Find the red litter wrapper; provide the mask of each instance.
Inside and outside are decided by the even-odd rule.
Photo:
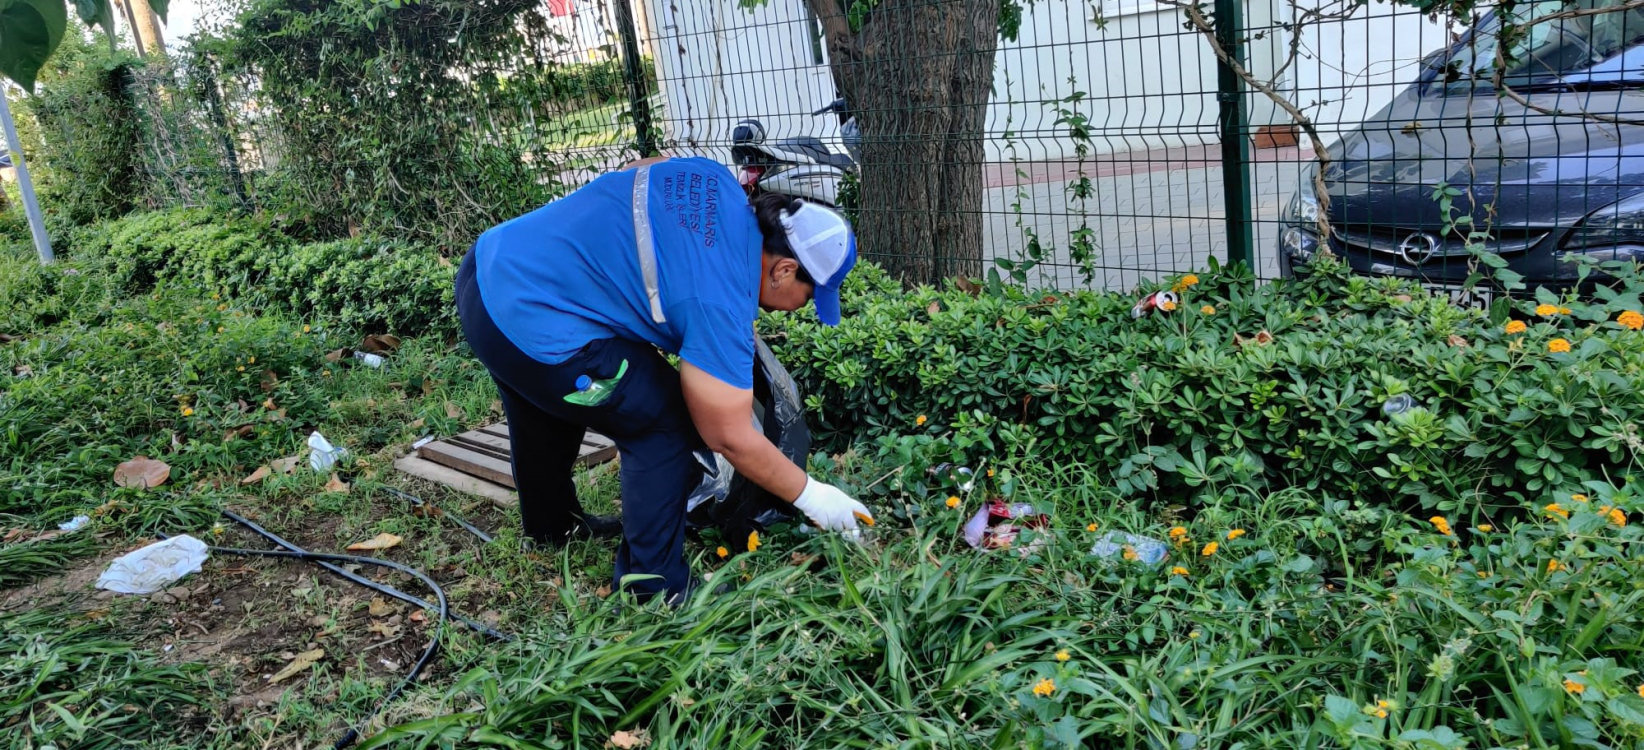
[[[1149,295],[1140,300],[1133,308],[1131,312],[1133,319],[1139,319],[1148,315],[1157,310],[1168,312],[1173,311],[1179,304],[1179,297],[1174,292],[1166,290]]]

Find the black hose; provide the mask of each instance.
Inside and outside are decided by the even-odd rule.
[[[312,560],[322,567],[350,581],[424,609],[434,609],[434,605],[419,598],[382,583],[376,582],[318,558]],[[276,535],[253,522],[224,508],[223,515],[291,552],[317,555],[322,553],[310,553]],[[498,640],[512,641],[514,637],[455,613],[449,613],[450,618],[479,633]]]
[[[444,511],[439,511],[442,516],[449,519],[472,534],[484,543],[488,544],[495,540],[492,536],[459,517]],[[392,487],[383,486],[379,488],[389,494],[409,502],[417,507],[423,507],[427,505],[425,501],[418,497]]]
[[[210,547],[211,552],[247,556],[289,558],[313,561],[330,561],[377,565],[402,572],[419,579],[434,592],[438,603],[437,611],[439,616],[427,647],[406,677],[379,703],[377,707],[362,723],[368,724],[411,683],[415,681],[437,652],[444,624],[450,616],[448,601],[442,588],[432,579],[416,569],[391,561],[365,557],[304,551],[270,550],[258,550],[218,547]],[[332,746],[337,750],[348,747],[358,740],[358,731],[352,727]]]

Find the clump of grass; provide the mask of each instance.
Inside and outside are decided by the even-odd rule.
[[[99,750],[121,748],[177,738],[198,715],[193,707],[210,693],[206,675],[197,666],[158,666],[139,654],[131,644],[113,638],[106,626],[47,610],[0,616],[0,725],[17,747]]]
[[[83,529],[78,532],[46,539],[0,544],[0,588],[11,588],[29,583],[41,577],[59,572],[67,567],[75,559],[93,554],[102,547],[94,536]]]

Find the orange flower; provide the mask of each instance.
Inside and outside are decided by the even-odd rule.
[[[1523,321],[1513,320],[1506,324],[1505,328],[1505,332],[1509,334],[1519,334],[1524,332],[1527,330],[1527,326]]]
[[[1480,524],[1475,530],[1479,532],[1486,533],[1492,532],[1494,529],[1493,525],[1487,524]]]
[[[1088,532],[1095,532],[1098,528],[1098,524],[1093,522],[1088,524],[1086,528]]]
[[[1182,566],[1174,566],[1171,570],[1171,575],[1176,576],[1188,576],[1189,573],[1188,569]]]
[[[1178,545],[1184,543],[1187,538],[1188,532],[1185,527],[1177,526],[1171,528],[1168,533],[1169,538]]]
[[[1578,494],[1571,495],[1571,499],[1576,502],[1586,503],[1589,502],[1589,497],[1583,494]]]
[[[1442,516],[1432,516],[1429,520],[1432,525],[1442,534],[1448,536],[1454,535],[1448,521]]]
[[[1626,523],[1626,515],[1621,509],[1606,506],[1599,511],[1599,514],[1608,518],[1610,522],[1619,527],[1625,527]]]
[[[184,407],[181,411],[181,415],[184,417],[190,417],[194,415],[194,410],[190,407]]]
[[[1617,321],[1619,324],[1629,329],[1636,331],[1644,327],[1644,315],[1639,312],[1630,310],[1622,313],[1618,316]]]
[[[758,532],[755,531],[750,533],[748,540],[748,548],[749,552],[756,552],[761,544]]]
[[[1071,655],[1067,650],[1063,649],[1058,651],[1055,655],[1055,659],[1061,662],[1065,662],[1071,660]]]
[[[1544,507],[1544,509],[1549,515],[1549,517],[1556,515],[1565,519],[1569,518],[1570,512],[1557,503],[1553,503]]]
[[[1201,556],[1210,556],[1216,553],[1219,548],[1219,543],[1213,541],[1204,546],[1201,552]]]
[[[1049,697],[1055,692],[1056,686],[1053,680],[1049,678],[1045,678],[1035,685],[1033,689],[1034,695],[1041,697]]]
[[[724,559],[729,556],[729,552],[727,548],[723,546],[717,547],[716,553],[719,558]]]
[[[915,422],[916,426],[924,426],[928,420],[926,415],[921,414],[916,417]]]
[[[1552,353],[1567,353],[1571,351],[1571,345],[1569,341],[1563,338],[1554,338],[1547,343],[1548,351]]]
[[[1550,317],[1559,313],[1559,308],[1556,306],[1548,304],[1540,304],[1535,309],[1535,314],[1542,317]]]
[[[1549,560],[1547,567],[1547,573],[1553,573],[1565,567],[1556,560]]]
[[[1567,679],[1563,683],[1564,689],[1569,693],[1577,695],[1582,694],[1586,688],[1586,685]]]
[[[1135,561],[1139,559],[1139,556],[1133,547],[1129,545],[1124,545],[1122,555],[1126,561]]]
[[[1178,306],[1176,302],[1166,300],[1159,305],[1161,309],[1167,312],[1171,312],[1177,309]]]
[[[1227,532],[1226,538],[1231,541],[1236,539],[1245,535],[1246,531],[1242,529],[1233,529]]]
[[[1212,315],[1216,313],[1216,308],[1211,305],[1204,305],[1201,309],[1201,313],[1205,315]]]
[[[958,508],[962,501],[956,496],[950,496],[946,501],[946,506],[950,508]]]

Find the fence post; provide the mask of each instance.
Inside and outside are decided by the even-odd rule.
[[[4,130],[4,135],[19,185],[26,215],[37,251],[42,263],[48,264],[54,262],[54,255],[28,170],[21,143],[17,133],[9,106],[7,90],[5,84],[0,84],[0,125]]]
[[[1230,265],[1241,261],[1253,266],[1252,247],[1254,243],[1251,211],[1250,144],[1247,130],[1248,116],[1244,82],[1231,66],[1218,59],[1218,87],[1220,148],[1228,244],[1227,257]],[[1243,0],[1215,0],[1214,8],[1216,33],[1219,44],[1230,59],[1244,63]]]
[[[638,45],[638,36],[632,9],[628,0],[611,0],[615,18],[621,38],[624,75],[628,89],[637,147],[642,157],[657,155],[657,147],[653,139],[651,119],[648,100],[648,92],[642,69]]]

